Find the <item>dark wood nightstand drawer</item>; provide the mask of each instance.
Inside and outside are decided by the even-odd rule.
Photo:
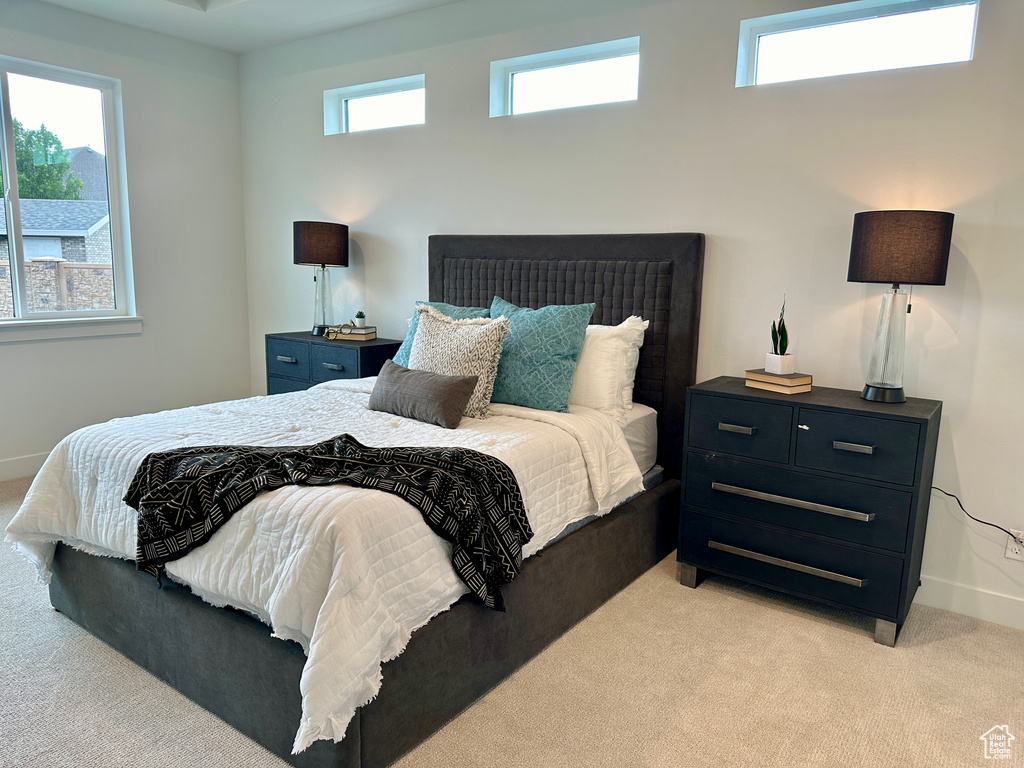
[[[799,531],[804,531],[892,551],[900,554],[904,553],[913,496],[908,492],[828,478],[714,456],[690,453],[687,458],[683,504],[740,516]]]
[[[788,591],[845,605],[883,617],[896,617],[903,564],[901,559],[855,549],[752,524],[746,525],[698,513],[692,513],[686,516],[680,555],[686,562]]]
[[[268,395],[299,391],[309,388],[309,380],[300,380],[274,376],[268,376]]]
[[[321,345],[312,345],[310,378],[315,382],[323,382],[338,379],[359,378],[358,354],[357,350],[347,347]]]
[[[798,417],[796,466],[811,468],[910,486],[914,484],[920,426],[915,423],[806,408],[801,408]]]
[[[284,376],[299,379],[308,379],[310,370],[309,363],[309,345],[303,342],[277,338],[267,338],[267,367],[269,375]]]
[[[784,463],[788,463],[793,412],[793,407],[750,400],[741,400],[694,394],[690,401],[689,428],[689,447]]]

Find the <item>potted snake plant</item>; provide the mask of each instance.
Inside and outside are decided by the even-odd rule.
[[[778,319],[773,322],[771,328],[772,352],[766,354],[765,371],[769,373],[783,375],[795,373],[795,355],[787,352],[789,340],[784,317],[785,307],[785,298]]]

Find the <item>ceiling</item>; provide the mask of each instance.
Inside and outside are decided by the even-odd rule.
[[[447,4],[458,0],[44,0],[52,4],[238,53],[245,52]]]

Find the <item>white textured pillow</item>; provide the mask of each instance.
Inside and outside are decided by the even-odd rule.
[[[511,322],[503,316],[495,319],[479,318],[454,320],[429,305],[417,305],[418,326],[409,355],[409,368],[450,376],[477,376],[478,380],[464,414],[473,418],[487,418],[493,385],[504,340]]]
[[[624,410],[632,408],[632,391],[639,354],[649,322],[632,315],[617,326],[591,325],[587,327],[584,344],[578,362],[569,397],[570,404],[581,405],[611,413],[622,423],[624,419]]]

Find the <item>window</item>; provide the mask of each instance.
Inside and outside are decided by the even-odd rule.
[[[490,62],[490,116],[495,117],[597,104],[636,100],[638,96],[639,64],[639,36],[601,43]]]
[[[976,21],[977,0],[860,0],[854,2],[745,20],[741,24],[736,87],[846,74],[967,61],[972,59]]]
[[[332,89],[324,92],[324,135],[330,135],[425,123],[425,75],[418,75]]]
[[[110,79],[0,56],[0,181],[2,188],[0,227],[0,332],[11,329],[13,321],[92,319],[134,315],[129,265],[127,218],[121,210],[122,140],[118,117],[119,82]]]

